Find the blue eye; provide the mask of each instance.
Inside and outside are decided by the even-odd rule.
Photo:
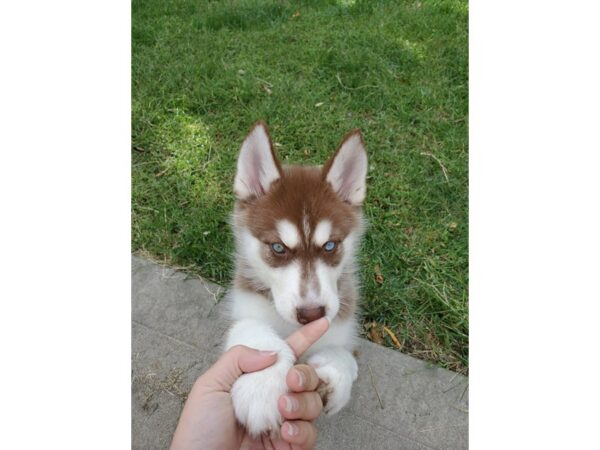
[[[336,247],[336,243],[332,241],[328,241],[323,245],[323,249],[328,252],[329,252],[333,251]]]
[[[273,243],[272,242],[271,247],[275,253],[280,254],[284,254],[285,252],[285,247],[280,243]]]

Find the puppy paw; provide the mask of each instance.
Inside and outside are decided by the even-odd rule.
[[[294,353],[288,348],[279,352],[278,361],[273,365],[260,371],[242,375],[234,384],[231,391],[231,395],[236,418],[247,430],[254,437],[266,432],[276,436],[283,421],[278,409],[278,400],[280,396],[288,391],[286,380],[287,373],[294,363]]]
[[[333,349],[327,349],[310,357],[307,362],[314,368],[321,381],[317,390],[323,402],[323,411],[328,415],[332,415],[340,411],[350,400],[352,384],[357,379],[358,368],[355,360],[350,353],[342,349],[337,350]]]

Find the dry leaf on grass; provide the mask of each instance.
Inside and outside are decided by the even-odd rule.
[[[375,280],[377,283],[378,284],[382,284],[384,280],[383,276],[382,276],[379,264],[376,264],[374,267],[375,276]]]
[[[375,322],[371,322],[369,332],[369,337],[371,341],[377,344],[383,344],[383,337],[382,333],[381,326]]]
[[[388,327],[384,326],[383,327],[384,331],[389,335],[393,342],[399,350],[403,347],[395,335]]]

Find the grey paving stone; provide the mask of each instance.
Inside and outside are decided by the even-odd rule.
[[[134,256],[132,264],[132,449],[163,449],[168,447],[186,396],[196,378],[216,360],[221,352],[224,335],[229,325],[223,317],[222,306],[218,301],[223,292],[222,287]],[[359,377],[353,388],[352,401],[343,411],[331,417],[321,417],[317,422],[319,433],[318,449],[326,450],[341,449],[468,449],[468,378],[361,339],[358,350]]]

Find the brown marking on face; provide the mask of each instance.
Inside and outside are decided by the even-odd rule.
[[[309,258],[301,261],[301,281],[299,293],[302,298],[306,298],[306,297],[309,292],[314,295],[318,297],[320,294],[320,284],[316,272],[315,261]]]
[[[284,176],[273,183],[268,193],[259,197],[252,197],[243,201],[236,202],[236,216],[241,216],[252,235],[265,244],[262,255],[264,260],[273,267],[281,267],[297,259],[304,267],[317,258],[332,266],[339,264],[343,255],[343,247],[341,243],[355,227],[360,226],[360,209],[341,200],[323,177],[321,169],[317,167],[290,166],[284,168]],[[300,244],[293,249],[286,248],[284,255],[275,254],[269,245],[277,242],[282,243],[277,232],[277,223],[285,218],[296,227],[301,237]],[[316,246],[312,241],[312,235],[318,223],[326,219],[333,223],[330,238],[338,244],[334,251],[328,253],[321,247]],[[310,231],[309,237],[304,236],[304,220],[306,216]]]
[[[244,276],[240,273],[237,273],[234,280],[234,286],[239,289],[255,293],[262,296],[266,299],[270,299],[270,289],[266,288],[258,283],[256,281],[254,278]]]
[[[314,166],[294,166],[282,167],[271,149],[277,166],[282,176],[272,183],[268,191],[262,195],[239,199],[235,202],[234,219],[235,227],[248,229],[252,235],[262,243],[261,258],[272,267],[282,267],[297,261],[301,269],[301,278],[300,295],[304,298],[310,287],[318,295],[320,288],[315,271],[317,259],[330,266],[339,266],[344,254],[343,241],[352,231],[361,228],[361,207],[348,203],[340,198],[326,179],[333,162],[344,142],[354,134],[358,133],[362,142],[359,130],[353,130],[345,136],[335,153],[322,168]],[[354,274],[343,274],[338,281],[338,291],[340,300],[339,319],[345,319],[355,314],[359,291]],[[275,254],[270,245],[274,243],[280,243],[285,246],[281,240],[277,231],[277,223],[282,220],[287,220],[295,226],[300,237],[298,245],[292,249],[286,248],[285,254]],[[329,252],[313,243],[313,235],[318,223],[323,220],[329,220],[331,224],[331,232],[329,238],[337,244],[333,251]],[[236,276],[236,285],[243,288],[270,298],[270,291],[255,285],[250,279]],[[307,237],[304,229],[310,230]]]

